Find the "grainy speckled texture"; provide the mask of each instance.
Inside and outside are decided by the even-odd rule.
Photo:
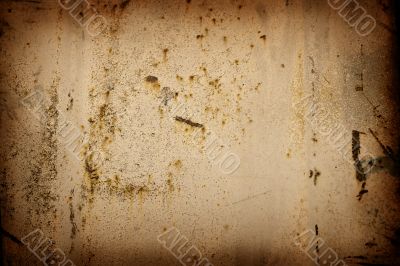
[[[349,265],[372,263],[394,265],[399,263],[400,228],[399,181],[397,166],[399,158],[398,125],[399,111],[396,99],[394,20],[390,1],[358,1],[379,22],[372,34],[362,38],[324,1],[301,0],[217,1],[90,1],[108,23],[106,30],[97,37],[92,37],[55,1],[0,1],[1,78],[0,82],[1,160],[1,222],[3,230],[19,238],[39,227],[77,265],[179,265],[178,261],[156,240],[159,234],[174,226],[184,235],[215,265],[310,265],[314,264],[292,241],[303,230],[318,228],[318,235]],[[306,118],[306,111],[295,104],[311,94],[314,102],[326,107],[331,117],[349,133],[345,151],[352,155],[352,131],[360,131],[361,155],[367,150],[388,164],[366,176],[366,185],[357,180],[355,169]],[[217,136],[223,148],[240,156],[240,167],[232,174],[224,174],[207,154],[207,143],[213,135]],[[5,265],[41,265],[40,261],[23,246],[4,234],[2,244]],[[59,133],[68,120],[86,139],[77,159],[66,147],[65,140]],[[20,102],[34,91],[40,91],[45,98],[40,119]],[[176,118],[172,110],[181,104],[191,117]],[[360,200],[356,197],[363,189],[367,191]],[[101,157],[92,156],[92,152],[100,153]]]

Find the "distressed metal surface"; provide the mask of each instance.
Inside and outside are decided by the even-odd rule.
[[[38,228],[76,265],[180,265],[179,261],[157,240],[159,235],[174,226],[214,265],[314,265],[313,261],[293,241],[306,230],[312,230],[349,265],[383,264],[396,265],[399,259],[398,116],[396,78],[395,18],[389,1],[358,1],[378,23],[372,34],[361,36],[325,1],[300,0],[272,1],[89,1],[107,23],[105,30],[93,38],[58,1],[37,1],[4,1],[0,2],[1,22],[1,174],[2,180],[1,213],[3,262],[7,265],[38,265],[42,263],[19,239]],[[368,150],[377,164],[368,174],[357,174],[357,159],[363,158]],[[224,168],[219,157],[235,153],[241,164],[231,173]],[[78,153],[71,152],[67,132],[78,132],[84,139]],[[37,92],[44,97],[39,111],[23,100]],[[304,104],[310,101],[321,108],[310,113]]]

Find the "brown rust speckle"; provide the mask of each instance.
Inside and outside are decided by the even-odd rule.
[[[167,61],[169,49],[168,48],[164,48],[166,49],[163,49],[163,57],[164,61]]]
[[[182,168],[182,161],[181,160],[177,160],[174,162],[174,166],[178,169]]]
[[[157,90],[161,89],[159,88],[161,87],[157,77],[149,75],[145,79],[146,82],[150,84],[153,89]]]

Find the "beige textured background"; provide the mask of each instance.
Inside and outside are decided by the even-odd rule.
[[[77,265],[177,265],[181,264],[156,240],[159,234],[173,225],[183,234],[215,265],[313,265],[312,261],[292,243],[297,234],[318,225],[319,235],[349,266],[364,263],[397,264],[399,251],[399,181],[392,164],[367,176],[366,193],[358,200],[361,184],[356,178],[355,169],[305,118],[293,105],[308,95],[328,109],[330,115],[349,132],[361,131],[362,154],[365,147],[377,158],[386,156],[368,129],[372,129],[383,144],[398,152],[398,107],[395,102],[394,59],[394,17],[385,1],[358,1],[379,23],[368,37],[361,37],[324,1],[301,0],[269,1],[132,1],[123,4],[117,1],[90,1],[108,23],[107,30],[93,38],[55,1],[37,1],[4,1],[0,2],[1,22],[1,185],[1,221],[3,229],[19,238],[39,227]],[[232,174],[225,174],[208,157],[206,148],[211,132],[218,136],[223,146],[240,157],[240,167]],[[24,247],[3,236],[3,260],[6,265],[40,265],[39,260]],[[70,121],[88,139],[78,160],[67,148],[59,132],[64,120]],[[205,125],[198,140],[194,141],[195,128],[173,119],[172,108],[183,103],[193,122]],[[20,101],[34,91],[40,91],[46,99],[40,120]],[[94,151],[102,152],[103,162],[87,155]],[[316,169],[320,174],[315,184],[308,172]],[[146,76],[158,77],[158,85],[146,81]],[[165,106],[162,101],[167,93],[173,95]],[[351,133],[345,150],[351,152]]]

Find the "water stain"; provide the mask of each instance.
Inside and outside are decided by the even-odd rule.
[[[132,0],[123,0],[119,5],[120,9],[124,10],[128,5],[131,1]]]

